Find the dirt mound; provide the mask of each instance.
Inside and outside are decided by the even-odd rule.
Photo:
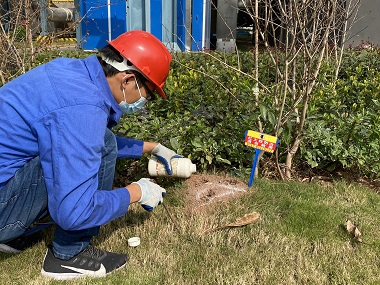
[[[238,197],[244,194],[248,189],[248,185],[237,179],[229,177],[213,175],[193,175],[188,179],[186,180],[187,190],[187,204],[190,210],[195,209],[205,209],[212,204],[218,202],[226,201],[232,198]]]

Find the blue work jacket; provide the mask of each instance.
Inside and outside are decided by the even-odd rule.
[[[54,221],[65,230],[79,230],[102,225],[125,214],[130,204],[130,193],[124,188],[98,190],[98,172],[101,161],[101,152],[104,145],[104,136],[106,129],[116,125],[121,116],[122,111],[113,96],[103,71],[95,55],[84,59],[76,59],[60,58],[39,66],[9,82],[0,88],[0,191],[17,170],[30,160],[39,156],[41,161],[48,194],[48,205],[50,214]],[[138,158],[142,155],[143,141],[124,138],[116,138],[120,148],[118,157]]]

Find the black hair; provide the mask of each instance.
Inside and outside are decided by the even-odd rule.
[[[100,49],[99,52],[105,57],[111,60],[119,62],[123,62],[124,58],[121,55],[115,48],[110,45],[106,45],[106,46]],[[108,64],[103,60],[102,60],[101,56],[97,56],[98,60],[101,65],[103,70],[106,77],[110,77],[115,75],[120,72],[119,70]]]
[[[100,53],[105,57],[113,61],[121,62],[125,61],[122,55],[112,46],[108,44],[99,50]],[[120,72],[120,71],[115,68],[104,61],[101,57],[102,56],[97,56],[98,60],[101,65],[103,70],[106,77],[110,77],[115,75]],[[125,73],[128,74],[134,74],[139,84],[143,84],[147,81],[144,76],[140,73],[136,71],[132,70],[126,70]],[[132,62],[131,65],[133,65]]]

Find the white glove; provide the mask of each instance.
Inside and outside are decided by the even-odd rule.
[[[165,165],[166,170],[169,175],[172,175],[171,160],[173,158],[178,158],[182,157],[172,150],[160,144],[159,144],[150,152],[154,155]]]
[[[152,211],[155,207],[159,205],[163,202],[163,198],[166,194],[166,190],[158,185],[158,184],[151,182],[150,179],[146,178],[141,178],[139,181],[131,183],[133,184],[134,183],[139,185],[141,189],[141,198],[138,202],[141,204],[144,209],[148,211]]]

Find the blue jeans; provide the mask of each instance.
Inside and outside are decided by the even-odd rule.
[[[48,208],[48,195],[43,175],[40,158],[36,157],[19,169],[15,174],[0,191],[0,244],[9,241],[23,234],[30,225],[47,214]],[[56,228],[53,243],[53,251],[55,256],[62,259],[69,259],[77,254],[85,248],[89,243],[92,237],[99,233],[99,227],[90,228],[85,230],[73,231],[66,231],[57,225]],[[102,151],[102,158],[100,167],[98,173],[98,189],[112,189],[117,155],[117,147],[115,135],[107,128],[104,139],[105,145]]]

